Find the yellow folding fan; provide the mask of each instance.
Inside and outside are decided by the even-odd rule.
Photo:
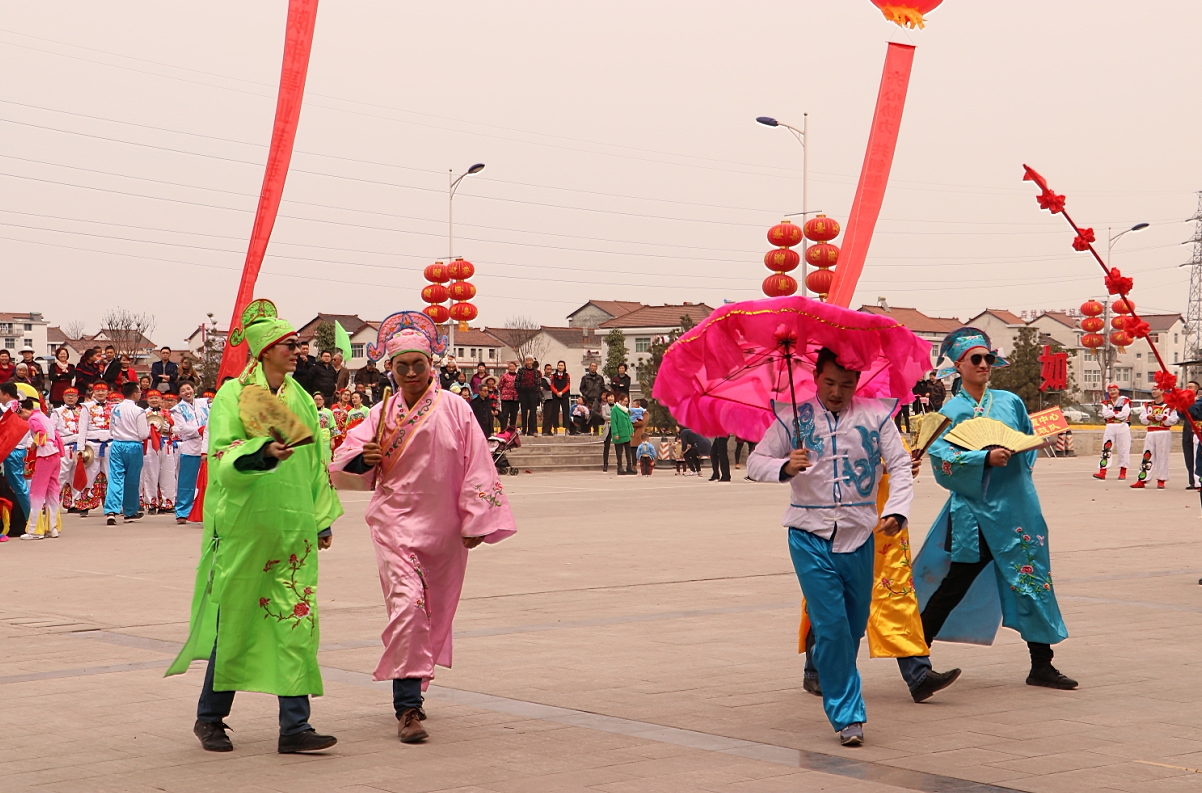
[[[967,450],[973,451],[996,447],[1006,449],[1016,453],[1026,451],[1043,445],[1045,439],[1017,431],[1000,421],[985,417],[979,417],[962,422],[944,435],[947,441]]]
[[[250,437],[268,437],[288,447],[295,447],[314,442],[313,434],[308,426],[284,404],[269,391],[261,386],[251,384],[244,387],[239,398],[239,413],[244,427]]]

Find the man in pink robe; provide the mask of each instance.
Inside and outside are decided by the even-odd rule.
[[[412,744],[426,739],[422,692],[433,678],[435,665],[452,666],[452,624],[462,590],[469,550],[482,543],[495,543],[516,532],[515,522],[484,438],[468,402],[440,389],[431,358],[438,339],[436,326],[423,314],[403,311],[381,324],[380,344],[372,349],[379,357],[388,356],[388,371],[400,392],[372,408],[369,418],[351,430],[337,451],[330,468],[335,485],[343,489],[375,489],[366,516],[374,544],[389,619],[382,636],[385,650],[374,673],[375,681],[392,680],[399,740]]]

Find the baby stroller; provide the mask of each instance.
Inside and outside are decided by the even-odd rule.
[[[510,427],[491,436],[488,440],[489,448],[498,474],[506,474],[515,475],[519,474],[519,469],[510,465],[505,453],[521,446],[520,431],[517,427]]]

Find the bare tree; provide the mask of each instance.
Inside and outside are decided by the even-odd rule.
[[[196,367],[204,389],[211,389],[215,391],[219,385],[217,381],[223,356],[226,334],[218,330],[217,321],[213,313],[209,312],[207,316],[207,321],[203,326],[202,342]]]
[[[86,329],[85,323],[81,320],[72,320],[64,325],[62,329],[65,336],[70,339],[79,339],[83,337]]]
[[[550,347],[549,339],[542,333],[542,326],[530,318],[523,316],[516,316],[508,319],[504,325],[506,342],[517,354],[519,359],[523,359],[528,356],[541,361]]]
[[[134,361],[146,356],[153,347],[149,337],[156,325],[155,317],[147,313],[135,313],[119,307],[106,311],[101,320],[101,332],[108,338],[108,342],[112,344],[118,355],[126,354]]]

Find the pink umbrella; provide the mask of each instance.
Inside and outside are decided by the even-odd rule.
[[[931,369],[929,344],[889,316],[869,314],[795,296],[727,304],[673,343],[664,354],[652,395],[666,406],[680,424],[710,437],[730,433],[758,443],[773,419],[772,403],[788,401],[794,406],[815,394],[813,370],[818,351],[825,346],[835,352],[841,365],[861,372],[857,395],[868,397],[894,398],[905,404],[913,400],[912,387]]]

